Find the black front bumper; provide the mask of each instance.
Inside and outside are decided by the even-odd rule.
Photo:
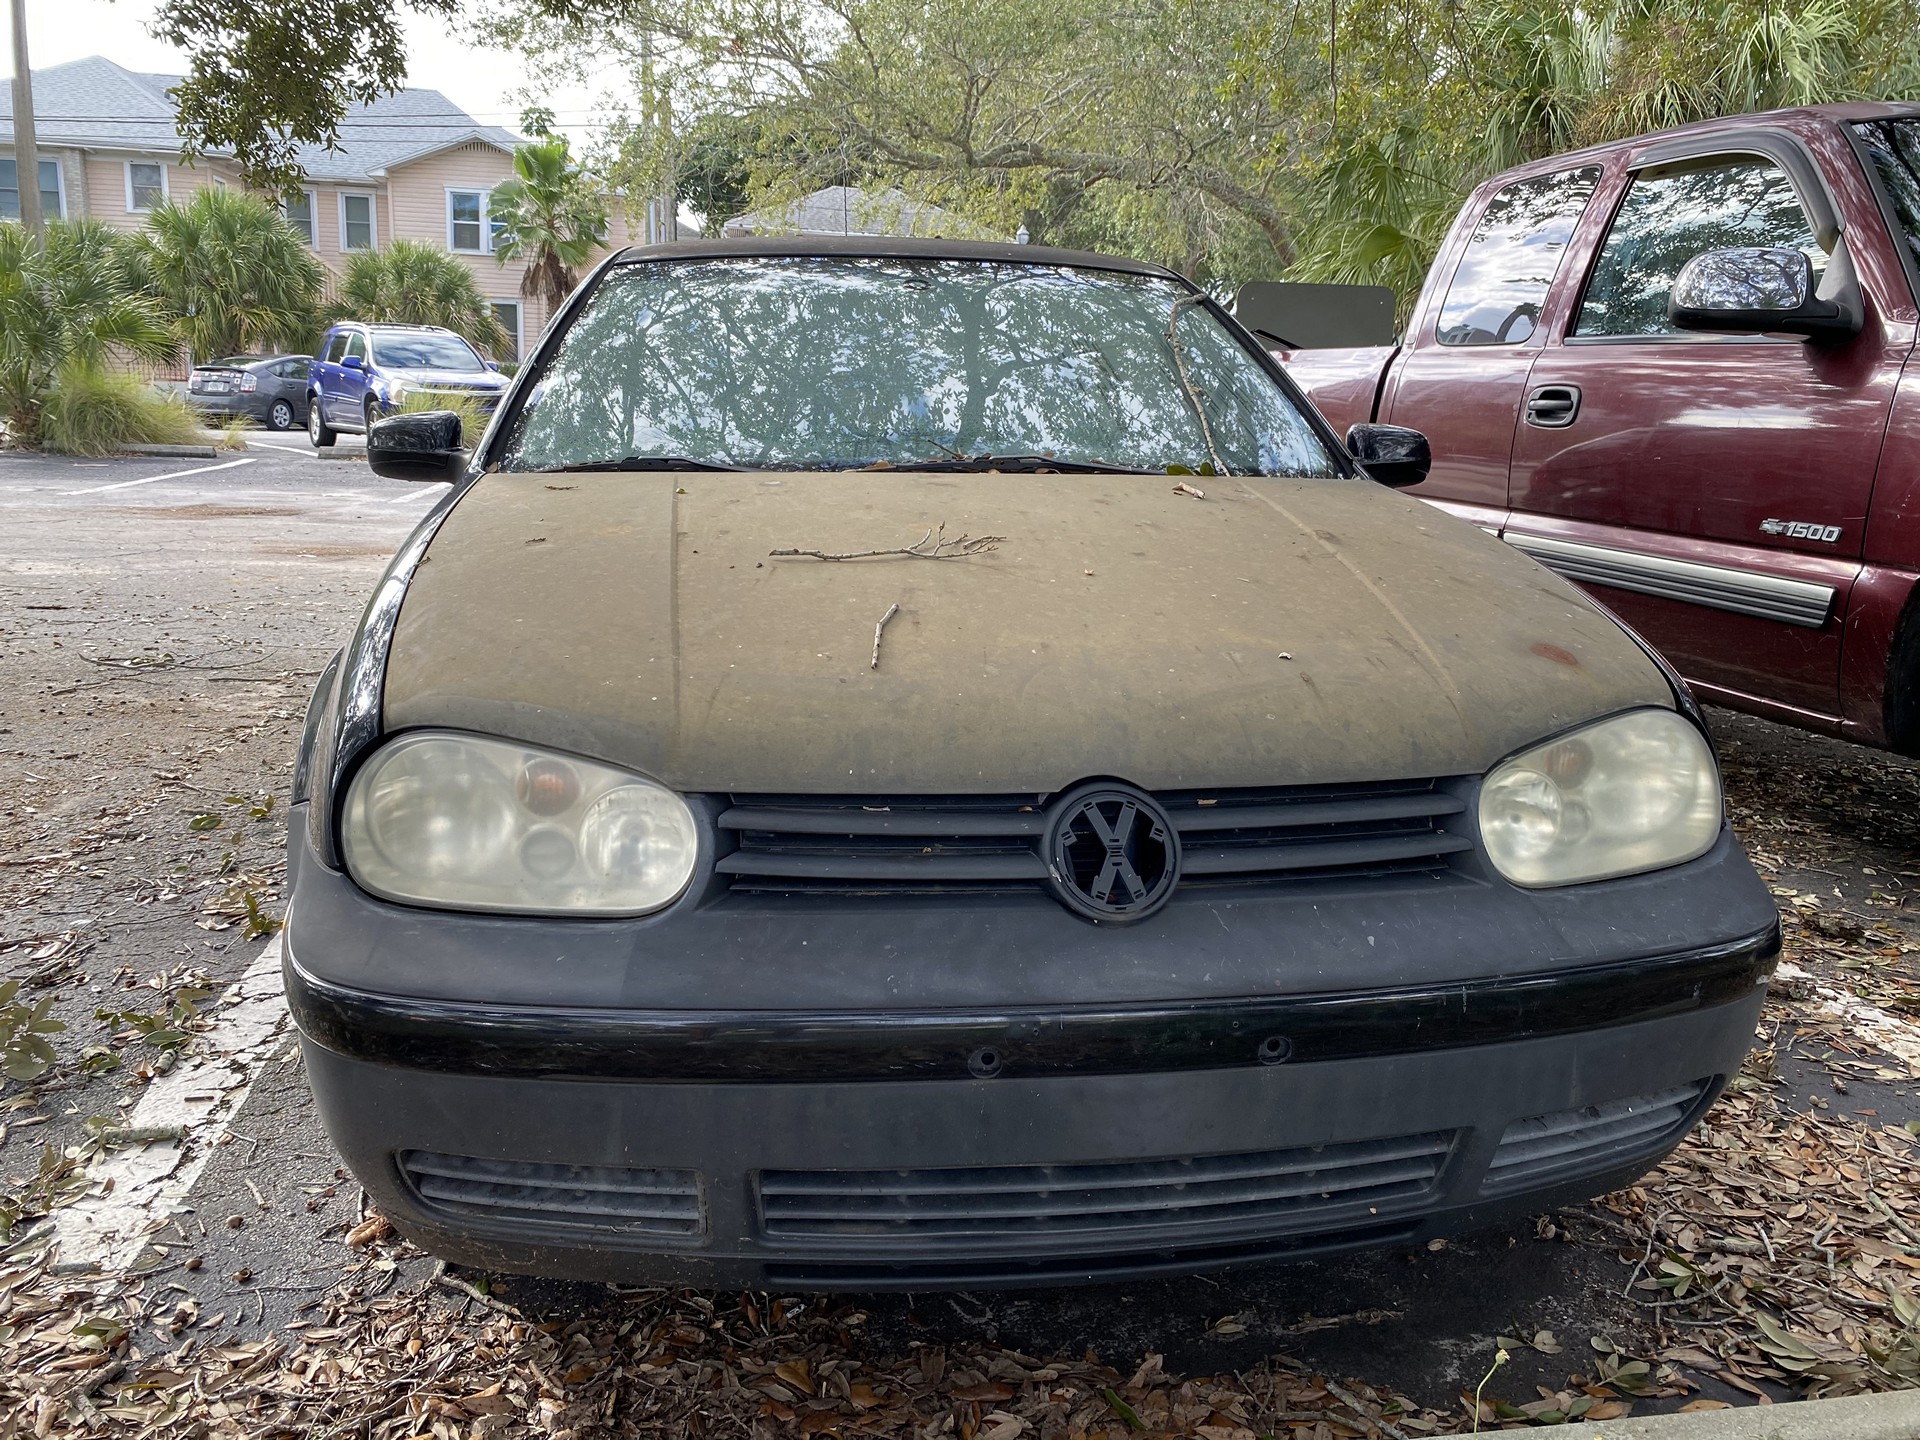
[[[469,1264],[583,1278],[761,1287],[863,1288],[1072,1283],[1421,1239],[1603,1191],[1634,1179],[1677,1142],[1744,1058],[1778,948],[1777,915],[1746,861],[1726,838],[1705,858],[1670,871],[1552,893],[1479,883],[1307,887],[1195,899],[1128,930],[1089,926],[1047,900],[963,905],[737,904],[708,894],[646,921],[588,923],[428,912],[375,902],[297,845],[286,981],[323,1118],[341,1152],[385,1212],[429,1249]]]

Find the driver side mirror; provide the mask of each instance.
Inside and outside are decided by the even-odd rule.
[[[1797,249],[1782,247],[1738,247],[1707,251],[1692,258],[1682,268],[1668,297],[1668,318],[1676,328],[1687,331],[1736,334],[1783,333],[1814,337],[1852,336],[1862,329],[1863,311],[1852,295],[1851,267],[1843,250],[1837,249],[1830,264],[1826,297],[1816,292],[1809,256]]]
[[[1404,427],[1380,424],[1356,424],[1349,429],[1346,438],[1347,449],[1369,477],[1391,488],[1405,488],[1419,484],[1428,477],[1431,466],[1429,441],[1422,432]]]
[[[364,371],[366,367],[364,362],[359,356],[349,355],[342,358],[340,362],[341,368],[352,371]]]
[[[462,418],[454,411],[428,411],[396,415],[373,424],[367,437],[367,457],[373,473],[387,478],[428,483],[457,482],[464,474],[470,457],[462,447]]]

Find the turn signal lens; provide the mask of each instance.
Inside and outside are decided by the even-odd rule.
[[[698,857],[698,831],[692,812],[680,796],[644,778],[603,765],[499,740],[449,732],[413,732],[384,745],[357,773],[348,793],[342,846],[348,870],[362,887],[385,898],[446,908],[535,913],[641,914],[662,908],[684,892]]]
[[[1706,740],[1692,723],[1673,711],[1647,709],[1615,716],[1520,754],[1496,767],[1481,785],[1479,829],[1490,860],[1507,879],[1524,886],[1548,887],[1621,876],[1683,863],[1706,852],[1719,834],[1723,814],[1718,770]]]

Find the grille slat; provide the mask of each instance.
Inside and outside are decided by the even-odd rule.
[[[1707,1079],[1638,1097],[1518,1120],[1507,1126],[1482,1184],[1488,1192],[1547,1181],[1557,1175],[1590,1171],[1654,1151],[1677,1140],[1698,1113],[1700,1098],[1712,1088],[1713,1080]]]
[[[529,1222],[565,1229],[617,1230],[646,1236],[695,1237],[703,1231],[704,1216],[698,1176],[692,1171],[508,1162],[411,1150],[399,1156],[402,1171],[427,1209],[465,1218]]]
[[[1251,1227],[1277,1233],[1313,1224],[1325,1216],[1364,1209],[1369,1215],[1420,1203],[1433,1192],[1455,1136],[1450,1131],[1423,1135],[1265,1153],[1128,1164],[1001,1167],[972,1170],[890,1171],[768,1171],[758,1177],[762,1227],[770,1238],[840,1242],[922,1240],[975,1251],[1025,1242],[1133,1240],[1144,1234],[1174,1230],[1189,1243],[1213,1232],[1241,1232]]]
[[[1044,849],[1051,819],[1046,796],[1027,795],[903,797],[734,795],[717,823],[736,843],[716,864],[736,893],[776,895],[852,895],[1046,892],[1049,876]],[[1449,833],[1442,823],[1466,809],[1461,796],[1431,780],[1270,789],[1166,792],[1156,796],[1185,842],[1183,874],[1204,885],[1297,883],[1318,879],[1436,875],[1473,845],[1466,835]]]

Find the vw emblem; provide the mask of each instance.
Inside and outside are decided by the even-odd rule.
[[[1047,860],[1051,882],[1057,897],[1073,911],[1096,921],[1127,922],[1143,919],[1159,910],[1170,899],[1181,867],[1178,834],[1163,809],[1147,793],[1119,785],[1094,785],[1071,791],[1054,808],[1047,838]]]

